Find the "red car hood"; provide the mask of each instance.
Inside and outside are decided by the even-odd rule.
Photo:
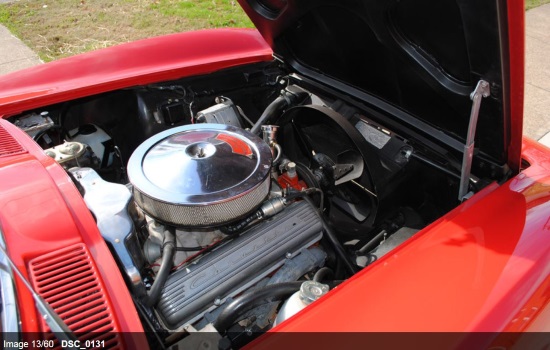
[[[195,74],[204,74],[228,67],[272,59],[272,51],[257,31],[250,29],[219,29],[175,34],[133,42],[68,58],[5,75],[0,80],[0,105],[2,113],[8,115],[45,105],[135,85],[175,79]],[[209,45],[199,45],[208,37],[211,41],[213,36],[218,41]],[[216,30],[217,36],[209,35]]]

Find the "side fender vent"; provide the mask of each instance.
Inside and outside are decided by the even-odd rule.
[[[30,261],[29,268],[31,279],[35,290],[48,302],[61,318],[76,335],[81,342],[92,341],[94,345],[103,342],[102,349],[123,349],[123,344],[112,311],[112,307],[105,295],[104,289],[95,267],[84,244],[76,244],[38,257]],[[42,329],[46,339],[51,340],[57,339],[43,320]]]
[[[0,157],[25,153],[26,151],[13,137],[9,132],[5,130],[3,126],[0,125]]]

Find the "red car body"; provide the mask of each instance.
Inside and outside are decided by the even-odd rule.
[[[520,1],[507,2],[509,53],[510,116],[508,165],[520,173],[502,184],[492,183],[471,198],[431,224],[387,255],[350,278],[323,298],[275,328],[273,332],[491,332],[484,346],[511,345],[497,335],[502,332],[548,332],[550,322],[550,149],[521,135],[523,114],[524,54],[524,8]],[[28,136],[6,121],[0,121],[0,220],[9,254],[21,271],[31,280],[34,259],[57,249],[82,245],[90,257],[97,279],[97,287],[103,290],[112,330],[120,332],[142,332],[142,327],[124,281],[83,200],[63,169],[43,152]],[[178,34],[131,43],[39,66],[4,76],[0,82],[0,115],[5,118],[34,108],[131,86],[208,73],[235,66],[272,60],[271,48],[256,30],[235,30],[223,29]],[[30,294],[16,278],[17,300],[21,314],[21,331],[38,333],[42,326]],[[140,348],[146,341],[135,334],[118,340],[123,348]],[[253,346],[268,348],[283,340],[268,334],[256,340]],[[325,347],[335,345],[325,338]]]

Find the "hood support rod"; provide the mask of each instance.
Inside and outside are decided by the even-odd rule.
[[[464,146],[463,158],[461,170],[460,185],[459,187],[458,200],[461,201],[468,199],[472,194],[468,192],[473,158],[476,130],[482,98],[490,97],[490,90],[489,83],[484,80],[479,80],[475,89],[470,96],[472,103],[466,143]]]

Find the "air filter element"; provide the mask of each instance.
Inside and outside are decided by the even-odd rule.
[[[269,176],[272,159],[270,148],[258,137],[247,131],[235,127],[219,124],[196,124],[174,128],[160,133],[143,142],[133,153],[128,163],[128,176],[133,186],[135,202],[149,215],[166,224],[187,227],[208,227],[225,224],[240,218],[258,207],[268,194],[270,182]]]

